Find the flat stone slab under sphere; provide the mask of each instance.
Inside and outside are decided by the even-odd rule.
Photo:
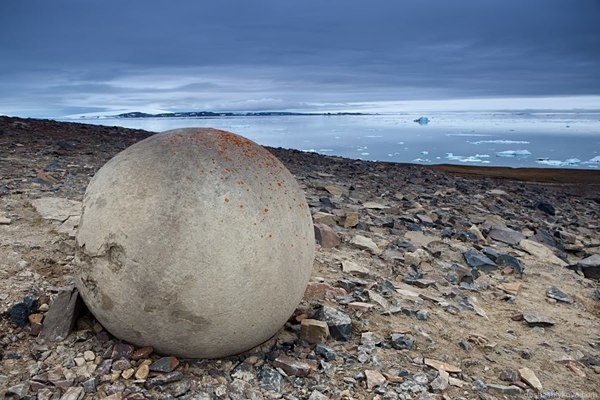
[[[83,202],[84,208],[77,236],[78,251],[76,284],[84,301],[101,324],[115,336],[138,346],[151,346],[159,353],[191,358],[216,358],[243,352],[267,340],[281,328],[300,302],[311,273],[314,256],[314,236],[312,220],[304,195],[291,173],[266,149],[245,138],[220,130],[187,128],[157,134],[135,144],[117,155],[98,171],[88,186]]]

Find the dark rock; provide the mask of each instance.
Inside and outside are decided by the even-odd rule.
[[[464,350],[468,352],[472,351],[473,349],[473,345],[467,340],[462,340],[459,342],[459,346]]]
[[[429,311],[425,310],[418,310],[416,313],[416,318],[419,320],[424,320],[422,321],[428,320],[429,316]]]
[[[454,230],[453,229],[449,227],[444,227],[440,233],[440,236],[443,238],[450,238],[453,236],[454,232]]]
[[[283,391],[284,380],[281,374],[271,367],[266,365],[264,365],[258,370],[257,377],[260,383],[261,388],[269,391],[273,391],[279,393]]]
[[[49,309],[45,316],[39,337],[44,340],[55,341],[60,341],[65,339],[71,331],[77,318],[79,310],[79,295],[77,289],[73,288],[74,289],[61,291],[50,305]]]
[[[462,231],[458,233],[456,238],[461,241],[466,242],[471,242],[475,243],[479,241],[479,239],[473,232],[467,231]]]
[[[525,236],[519,232],[508,228],[503,228],[497,227],[492,229],[491,229],[487,236],[493,239],[510,245],[514,245],[518,244],[521,240],[525,239]]]
[[[343,312],[327,306],[324,306],[315,312],[314,318],[318,320],[325,321],[328,325],[331,337],[337,340],[346,341],[350,340],[352,336],[352,322],[350,316]]]
[[[576,265],[581,271],[585,277],[589,279],[600,280],[600,254],[595,254],[584,259],[579,261]]]
[[[524,270],[524,266],[516,257],[506,254],[502,254],[497,257],[495,261],[498,266],[508,266],[512,268],[516,276],[522,277]]]
[[[29,385],[27,384],[21,383],[10,387],[6,390],[6,394],[8,394],[10,399],[10,395],[15,396],[16,396],[17,399],[21,399],[25,398],[28,394],[29,390]]]
[[[334,351],[329,347],[323,344],[319,343],[320,344],[316,344],[314,351],[315,351],[315,354],[320,356],[326,361],[331,361],[336,359],[336,355]]]
[[[150,389],[159,386],[178,381],[183,379],[183,374],[179,371],[176,371],[165,374],[162,374],[152,378],[149,378],[146,382],[146,387]]]
[[[473,281],[479,277],[478,269],[469,267],[456,263],[453,263],[451,267],[453,271],[456,275],[456,283],[460,283],[465,282],[471,284],[475,282]]]
[[[476,250],[469,250],[465,252],[464,251],[463,256],[468,265],[480,271],[484,271],[488,272],[497,269],[497,265],[490,259],[482,253]]]
[[[572,299],[565,293],[556,287],[555,288],[554,286],[549,288],[546,292],[547,297],[563,302],[568,303],[572,303]]]
[[[183,379],[176,382],[171,383],[166,386],[166,391],[172,396],[176,398],[181,396],[188,392],[192,388],[192,384],[191,380],[187,379]],[[128,396],[128,400],[131,398]]]
[[[28,321],[28,317],[31,313],[35,313],[38,308],[38,301],[31,296],[28,295],[23,298],[23,301],[15,304],[10,308],[8,312],[10,320],[19,327],[23,327],[27,325]]]
[[[504,369],[499,375],[499,379],[503,381],[513,383],[517,381],[518,379],[518,374],[516,371],[509,369]]]
[[[392,334],[390,340],[392,347],[398,350],[400,350],[411,349],[413,346],[415,341],[414,340],[411,336],[403,334]]]
[[[546,214],[554,216],[556,213],[556,211],[553,205],[547,202],[543,201],[540,201],[536,202],[535,207],[536,208],[546,213]]]
[[[527,323],[530,327],[546,327],[553,326],[555,323],[548,318],[540,314],[538,314],[529,312],[527,313],[523,313],[523,318]]]
[[[486,246],[481,249],[481,252],[491,259],[492,261],[497,262],[497,258],[499,257],[501,253],[497,250],[491,247],[487,246]]]
[[[154,351],[153,347],[149,346],[145,346],[134,351],[131,355],[131,359],[134,360],[144,359],[149,357],[153,352]]]
[[[179,360],[176,357],[170,356],[168,357],[163,357],[159,359],[153,363],[149,366],[150,371],[159,372],[164,372],[169,373],[176,369],[179,364]]]
[[[98,376],[106,375],[110,374],[112,367],[113,360],[111,359],[106,359],[101,362],[98,366],[95,372]]]
[[[112,365],[112,369],[116,371],[122,371],[126,370],[131,367],[131,363],[129,360],[125,359],[119,359],[114,361]]]
[[[85,393],[95,393],[96,391],[99,378],[98,376],[87,379],[82,384],[83,389]]]
[[[28,321],[29,309],[25,303],[21,302],[15,304],[10,308],[9,313],[9,318],[13,323],[19,327],[23,327],[27,325]]]
[[[559,246],[554,236],[550,233],[544,230],[537,230],[535,234],[531,237],[531,241],[532,240],[545,245],[552,248],[558,248]]]
[[[113,346],[111,357],[113,359],[119,359],[123,358],[128,360],[132,358],[132,353],[133,355],[134,348],[132,345],[125,343],[118,343]]]

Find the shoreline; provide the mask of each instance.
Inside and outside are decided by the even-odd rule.
[[[600,170],[578,168],[518,167],[509,167],[454,164],[443,163],[439,164],[428,164],[406,163],[387,161],[374,161],[348,158],[340,156],[327,155],[288,148],[277,148],[269,146],[262,146],[266,148],[295,152],[338,160],[344,160],[349,163],[363,162],[368,163],[422,168],[447,173],[471,177],[477,177],[494,178],[536,183],[578,185],[584,184],[589,185],[600,185]],[[54,129],[62,125],[79,131],[71,133],[75,135],[87,134],[90,129],[101,131],[111,131],[118,130],[121,135],[128,131],[138,138],[142,135],[148,136],[159,132],[113,126],[96,125],[83,122],[65,122],[52,119],[25,118],[5,116],[0,116],[0,129],[7,124],[34,123],[52,124]]]

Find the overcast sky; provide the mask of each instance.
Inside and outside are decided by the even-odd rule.
[[[128,110],[154,111],[221,110],[355,110],[382,111],[440,107],[543,108],[600,108],[600,0],[301,0],[221,0],[217,1],[89,0],[0,0],[0,114],[47,117]]]

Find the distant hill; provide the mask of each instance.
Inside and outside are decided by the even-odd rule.
[[[332,115],[371,115],[373,114],[346,112],[330,113],[300,113],[292,112],[272,111],[250,112],[237,113],[235,112],[222,112],[200,111],[192,111],[190,112],[185,112],[163,113],[153,114],[141,112],[132,112],[124,113],[113,116],[115,118],[183,118],[206,117],[225,117],[248,116],[310,116],[321,115],[325,116]]]

